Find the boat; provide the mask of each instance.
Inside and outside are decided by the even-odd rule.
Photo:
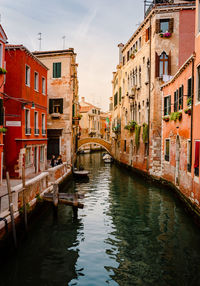
[[[112,163],[112,159],[113,160],[111,156],[108,154],[103,157],[104,163]]]
[[[82,177],[87,177],[89,173],[89,171],[85,170],[74,170],[73,173],[74,176],[77,177],[84,178]]]

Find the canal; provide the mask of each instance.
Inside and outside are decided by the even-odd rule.
[[[85,208],[79,211],[78,221],[73,221],[71,208],[66,206],[59,206],[58,217],[54,218],[51,206],[32,225],[29,231],[28,238],[23,240],[15,254],[2,264],[0,271],[0,286],[20,285],[33,286],[39,285],[44,286],[64,286],[68,285],[93,286],[113,285],[127,286],[131,285],[154,286],[196,286],[200,285],[200,230],[185,212],[182,205],[173,193],[161,187],[155,186],[134,174],[115,165],[105,165],[101,158],[101,153],[80,155],[80,163],[90,171],[90,182],[72,182],[64,187],[70,192],[75,191],[86,191],[84,200]]]

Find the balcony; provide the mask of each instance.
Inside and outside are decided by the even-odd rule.
[[[25,135],[31,135],[31,128],[27,128],[26,126],[25,131]]]
[[[35,128],[34,130],[34,134],[37,135],[39,135],[39,129]]]

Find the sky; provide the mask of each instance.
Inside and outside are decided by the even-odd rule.
[[[35,51],[39,49],[38,33],[42,32],[41,50],[50,50],[63,49],[63,36],[65,36],[65,48],[73,47],[77,54],[79,89],[79,98],[84,97],[87,101],[100,107],[106,112],[109,108],[109,99],[112,95],[112,72],[115,71],[118,60],[118,49],[117,45],[120,43],[126,43],[143,19],[143,13],[144,7],[143,0],[128,0],[124,1],[120,0],[55,0],[0,0],[0,7],[1,23],[8,37],[9,44],[23,44],[31,51]]]

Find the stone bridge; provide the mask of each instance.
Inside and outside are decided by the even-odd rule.
[[[89,137],[87,138],[83,138],[78,140],[78,150],[83,146],[89,144],[96,144],[102,146],[110,155],[111,153],[111,142],[105,140],[101,138]]]

